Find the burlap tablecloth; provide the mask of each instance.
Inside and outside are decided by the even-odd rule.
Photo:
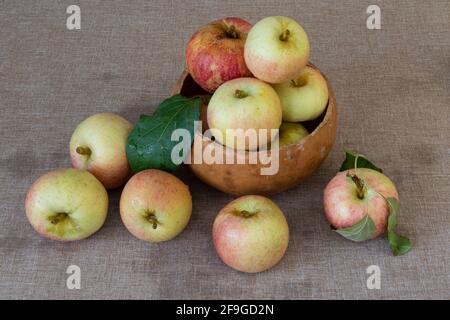
[[[66,27],[66,9],[73,1],[10,1],[0,1],[0,162],[0,298],[164,298],[357,298],[449,298],[450,278],[450,182],[449,178],[450,142],[449,94],[450,86],[450,1],[375,1],[381,8],[382,30],[367,30],[366,9],[372,1],[138,1],[76,1],[81,9],[81,30],[69,31]],[[215,252],[211,238],[212,222],[218,210],[233,198],[201,183],[184,168],[178,174],[191,188],[194,204],[192,219],[184,232],[173,241],[159,244],[149,244],[135,239],[121,223],[118,211],[119,190],[111,193],[109,215],[103,228],[88,240],[70,243],[52,242],[37,235],[27,221],[24,212],[24,195],[29,185],[38,177],[49,170],[69,166],[68,144],[73,128],[86,117],[97,112],[114,111],[135,122],[142,113],[148,114],[167,96],[184,66],[185,44],[193,32],[208,21],[226,16],[239,16],[254,22],[267,15],[288,15],[299,21],[308,33],[312,48],[311,59],[329,78],[336,94],[339,119],[336,143],[329,157],[315,174],[296,188],[272,197],[285,213],[290,226],[291,238],[285,259],[269,272],[248,275],[236,272],[222,264]],[[341,164],[344,146],[365,153],[391,177],[398,187],[402,206],[397,230],[411,237],[414,247],[406,256],[393,258],[385,238],[358,244],[348,241],[331,231],[323,215],[322,190]],[[67,267],[73,264],[81,268],[81,290],[66,289]],[[378,265],[381,271],[381,290],[369,290],[366,286],[368,265]]]

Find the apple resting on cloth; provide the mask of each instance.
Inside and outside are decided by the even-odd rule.
[[[282,212],[276,204],[266,197],[255,195],[251,195],[241,197],[231,202],[222,209],[215,219],[213,226],[213,239],[216,250],[222,261],[229,266],[239,271],[252,273],[265,271],[278,263],[284,255],[288,245],[289,237],[289,231],[287,222]]]
[[[272,140],[271,129],[278,129],[282,121],[282,111],[279,97],[271,86],[255,78],[239,78],[227,82],[220,86],[212,96],[207,109],[207,115],[208,125],[217,141],[228,147],[240,150],[253,150],[265,145]],[[256,131],[257,141],[255,138],[252,145],[246,138],[246,141],[236,141],[235,136],[231,130],[241,130],[245,132],[250,129]],[[260,129],[267,130],[259,132]],[[259,140],[260,132],[262,138]]]
[[[128,136],[132,128],[132,124],[122,117],[113,113],[99,113],[88,118],[79,124],[73,133],[70,143],[70,154],[73,167],[90,171],[102,182],[107,189],[114,189],[124,184],[130,175],[130,169],[126,154],[125,147]]]
[[[293,122],[313,120],[320,116],[326,108],[328,101],[328,89],[326,80],[317,69],[308,66],[303,69],[300,75],[295,78],[283,83],[272,85],[280,97],[283,113],[283,120]]]
[[[36,231],[40,234],[53,240],[70,241],[83,239],[91,235],[101,228],[107,216],[108,204],[108,195],[103,185],[90,173],[86,171],[71,168],[56,170],[48,173],[42,176],[34,182],[27,192],[25,204],[27,218]]]
[[[366,168],[357,168],[339,172],[328,184],[324,191],[324,201],[325,215],[332,226],[337,229],[352,227],[354,225],[359,222],[367,215],[371,218],[375,226],[372,239],[377,237],[386,231],[389,213],[389,207],[386,199],[391,198],[399,199],[397,191],[391,180],[383,174],[377,171]]]
[[[245,63],[244,58],[244,47],[248,32],[251,28],[251,24],[240,18],[232,17],[214,21],[204,26],[193,35],[188,43],[186,50],[186,62],[187,68],[193,79],[207,92],[212,93],[223,83],[236,78],[252,76]]]
[[[303,29],[297,22],[290,18],[281,16],[276,16],[272,17],[267,17],[261,20],[253,26],[249,33],[245,44],[244,55],[246,64],[255,77],[269,83],[282,83],[295,78],[308,63],[310,50],[309,43],[307,35]]]
[[[304,127],[304,126],[299,123],[283,122],[280,127],[279,130],[279,147],[286,146],[284,145],[294,144],[298,142],[309,134],[307,130]]]
[[[122,220],[127,229],[135,236],[143,241],[157,242],[169,240],[181,233],[188,223],[192,212],[192,202],[191,195],[187,186],[180,180],[176,177],[164,171],[153,169],[149,169],[140,172],[135,175],[128,181],[123,190],[120,200],[120,212]]]

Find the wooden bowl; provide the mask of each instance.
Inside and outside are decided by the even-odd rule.
[[[254,154],[262,151],[248,151],[240,152],[237,156],[244,160],[246,164],[217,164],[195,163],[188,164],[193,173],[200,179],[206,183],[224,192],[237,195],[254,194],[270,195],[294,187],[317,170],[329,153],[335,140],[337,120],[336,107],[336,100],[328,80],[329,100],[326,110],[320,117],[314,120],[301,123],[306,127],[310,134],[297,143],[280,147],[279,152],[279,168],[278,173],[271,175],[261,175],[261,168],[269,166],[259,163],[249,164],[248,158],[259,154]],[[183,71],[172,92],[174,94],[181,94],[185,96],[208,95],[195,82],[187,71]],[[210,147],[222,149],[224,157],[234,151],[196,132],[196,138],[202,141],[202,152],[210,143],[215,145]],[[203,104],[202,109],[203,128],[207,127],[205,113],[207,106]],[[191,148],[191,160],[195,155],[195,148]],[[314,65],[309,66],[317,69]]]

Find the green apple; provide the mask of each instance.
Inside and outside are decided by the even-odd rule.
[[[83,239],[91,235],[101,228],[107,216],[108,204],[108,195],[103,185],[89,172],[82,170],[69,168],[57,170],[48,173],[42,176],[34,182],[27,192],[25,203],[26,213],[28,220],[37,232],[42,235],[53,240],[70,241]]]
[[[277,205],[269,199],[265,197],[256,195],[247,195],[239,198],[231,202],[222,209],[215,219],[213,226],[213,241],[217,252],[222,261],[229,266],[239,271],[252,273],[265,271],[278,263],[284,255],[288,246],[289,236],[289,230],[287,222],[284,215]]]
[[[272,85],[280,97],[283,113],[283,120],[293,122],[305,121],[312,120],[320,116],[326,108],[328,101],[328,88],[326,80],[317,69],[307,66],[303,70],[299,76],[289,81],[279,84]]]
[[[282,83],[296,77],[308,63],[310,50],[308,37],[303,28],[297,22],[290,18],[281,16],[265,17],[254,25],[248,34],[244,50],[244,56],[246,64],[255,77],[269,83]]]
[[[122,117],[113,113],[100,113],[89,117],[79,124],[72,135],[70,143],[70,156],[73,167],[90,171],[93,174],[102,182],[107,189],[114,189],[124,184],[130,175],[130,169],[127,158],[125,148],[127,139],[132,128],[132,124]]]
[[[140,172],[135,175],[128,181],[123,190],[120,200],[120,212],[122,221],[128,230],[136,237],[144,241],[155,242],[166,241],[175,237],[183,231],[190,219],[192,208],[192,202],[191,195],[187,186],[180,180],[176,177],[164,171],[153,169],[149,169]]]
[[[255,78],[239,78],[227,82],[221,85],[214,93],[208,105],[207,114],[208,125],[217,141],[231,148],[242,150],[252,150],[264,145],[272,140],[271,129],[278,129],[282,121],[282,113],[280,100],[274,89],[269,85]],[[250,131],[254,132],[257,140],[249,141],[240,141],[236,139],[236,134],[240,129],[244,132]]]
[[[297,123],[283,122],[280,127],[279,132],[279,145],[280,147],[291,144],[295,144],[296,143],[305,137],[309,134],[307,130],[304,127],[304,126],[299,123]]]

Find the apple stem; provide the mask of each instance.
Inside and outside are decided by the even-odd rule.
[[[259,212],[257,211],[252,212],[245,210],[237,210],[233,213],[239,216],[241,216],[245,218],[249,218],[257,214]]]
[[[88,147],[80,146],[76,148],[76,152],[81,155],[83,155],[90,156],[91,154],[91,149]]]
[[[290,34],[290,32],[287,28],[279,37],[280,40],[283,41],[287,41]]]
[[[234,25],[232,25],[228,27],[226,31],[227,36],[234,39],[238,39],[239,37],[239,36]]]
[[[252,217],[252,213],[249,212],[245,210],[243,210],[242,212],[241,210],[241,215],[246,218],[250,217],[251,215]]]
[[[302,87],[306,85],[308,81],[306,77],[304,76],[302,76],[296,79],[292,79],[290,82],[290,84],[294,87]]]
[[[152,228],[155,229],[158,227],[158,221],[154,213],[149,213],[146,218],[152,225]]]
[[[68,215],[65,213],[57,213],[57,214],[50,218],[50,222],[55,225],[59,223],[61,221],[65,219]]]
[[[241,99],[239,98],[244,98],[248,96],[248,95],[245,91],[237,89],[236,88],[234,95],[235,97]]]
[[[355,184],[357,188],[357,197],[360,199],[364,199],[365,187],[363,180],[358,177],[358,176],[351,174],[350,173],[350,177]]]

